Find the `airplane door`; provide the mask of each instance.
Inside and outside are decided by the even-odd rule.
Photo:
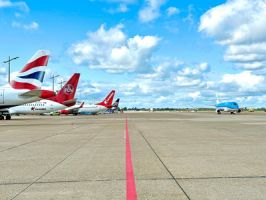
[[[4,90],[0,89],[0,104],[4,104]]]

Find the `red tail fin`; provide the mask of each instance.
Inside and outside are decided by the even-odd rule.
[[[69,80],[62,88],[55,97],[54,97],[48,100],[50,100],[63,104],[67,106],[71,106],[75,104],[75,103],[74,99],[77,87],[79,81],[80,75],[79,73],[75,73]]]
[[[104,100],[105,101],[103,101],[99,103],[97,103],[97,105],[101,105],[106,107],[107,108],[111,108],[112,106],[112,102],[115,94],[115,90],[112,90]]]

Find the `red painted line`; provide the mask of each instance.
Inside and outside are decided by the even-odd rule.
[[[125,129],[126,139],[126,200],[137,200],[137,195],[135,183],[134,174],[133,166],[131,156],[131,150],[129,134],[128,129],[128,121],[126,117]]]

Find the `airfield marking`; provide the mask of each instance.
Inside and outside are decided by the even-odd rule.
[[[131,155],[131,151],[129,135],[128,130],[128,121],[126,117],[125,127],[126,141],[126,199],[129,200],[137,200],[136,186],[135,185],[134,172]]]

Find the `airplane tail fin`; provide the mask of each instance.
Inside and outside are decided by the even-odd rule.
[[[117,109],[118,108],[120,99],[118,98],[114,103],[112,106],[112,108]]]
[[[79,81],[80,75],[79,73],[76,73],[72,75],[72,76],[68,81],[61,89],[56,96],[48,100],[50,100],[63,104],[67,106],[70,106],[75,105],[76,101],[75,99],[74,99],[77,87]]]
[[[18,74],[15,78],[16,79],[12,80],[10,84],[12,88],[17,89],[24,89],[31,90],[40,89],[42,85],[45,73],[45,67],[47,66],[49,58],[49,51],[45,50],[38,50],[32,57]]]
[[[107,108],[112,108],[112,102],[115,94],[115,90],[112,90],[107,96],[104,100],[104,101],[97,103],[97,105],[105,106]]]

